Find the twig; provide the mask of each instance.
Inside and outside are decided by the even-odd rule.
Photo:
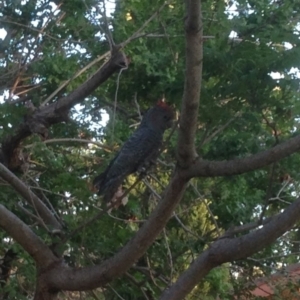
[[[135,92],[134,97],[134,102],[136,106],[140,120],[142,120],[142,116],[140,108],[140,105],[138,104],[137,97],[137,92]]]
[[[29,85],[29,87],[25,90],[20,91],[22,92],[14,93],[14,96],[19,96],[32,90],[37,88],[41,87],[41,84],[38,84],[34,85]],[[7,102],[10,104],[14,104],[18,103],[18,100],[20,99],[15,99],[17,100],[11,100]],[[23,98],[21,102],[24,102],[25,101],[24,98]],[[18,86],[20,88],[25,86]]]
[[[161,197],[158,192],[155,191],[155,190],[151,185],[146,178],[142,180],[143,182],[150,190],[160,201],[161,199]]]
[[[166,38],[169,49],[172,54],[175,64],[176,62],[176,54],[175,54],[169,38],[169,35],[167,33],[166,26],[162,19],[158,16],[158,18],[163,29],[165,37]]]
[[[105,0],[102,1],[103,7],[103,12],[102,17],[103,17],[106,28],[106,33],[105,31],[109,44],[111,53],[113,50],[114,52],[115,47],[115,43],[112,36],[111,32],[109,28],[106,12],[106,9]]]
[[[109,288],[116,294],[118,298],[122,300],[127,300],[123,298],[110,284],[108,284]]]
[[[31,26],[25,25],[24,24],[13,21],[12,21],[5,19],[1,18],[0,23],[0,24],[3,23],[7,23],[17,25],[21,27],[23,27],[27,29],[29,29],[35,32],[41,33],[40,29],[37,29]],[[63,39],[58,39],[53,37],[50,35],[46,33],[44,33],[44,35],[53,40],[57,42],[59,42]]]
[[[151,279],[155,286],[158,286],[158,284],[157,284],[152,272],[152,268],[151,267],[149,258],[146,252],[145,257],[146,261],[149,272],[149,275]]]
[[[113,151],[113,149],[112,148],[105,145],[101,143],[94,141],[85,139],[71,138],[59,138],[55,139],[51,139],[43,141],[42,143],[46,144],[51,143],[69,142],[77,142],[91,144],[97,145],[99,147],[109,151]],[[25,148],[29,148],[33,147],[39,143],[32,143],[34,144],[26,145]]]
[[[280,140],[279,142],[279,134],[275,124],[270,122],[266,116],[262,112],[262,116],[266,123],[271,129],[275,139],[275,144],[274,146],[278,144],[279,144]]]
[[[166,146],[169,142],[171,138],[177,129],[179,124],[179,119],[174,122],[172,127],[171,130],[170,134],[169,134],[164,142],[162,148],[162,152],[166,147]]]
[[[168,241],[167,234],[166,235],[166,230],[164,227],[163,232],[163,233],[165,241],[166,246],[169,259],[170,269],[170,273],[169,284],[173,283],[172,282],[174,269],[173,268],[173,262],[172,255]]]
[[[126,223],[143,223],[147,221],[148,220],[134,220],[122,219],[114,216],[109,212],[108,211],[108,215],[113,219],[125,222]]]
[[[300,254],[300,252],[293,252],[289,253],[280,255],[276,255],[267,257],[259,258],[253,259],[255,258],[248,258],[249,260],[258,261],[258,262],[263,261],[271,260],[275,259],[288,257],[294,255],[299,256]]]
[[[221,237],[221,231],[217,223],[213,213],[212,212],[209,206],[206,201],[203,201],[203,202],[206,207],[206,208],[208,211],[215,226],[219,237],[220,235]],[[199,191],[193,183],[190,183],[190,187],[191,185],[193,189],[199,198],[201,199],[203,198]]]
[[[276,196],[277,197],[270,198],[269,201],[281,200],[280,199],[280,195],[283,191],[290,183],[291,179],[287,179],[289,180],[285,181],[281,188],[278,192]]]
[[[202,142],[201,147],[209,142],[215,137],[223,131],[234,121],[243,114],[241,112],[237,112],[236,114],[223,125],[220,127],[215,131],[208,137]]]
[[[38,217],[32,213],[24,207],[23,206],[20,201],[19,203],[18,201],[17,205],[24,213],[35,220],[49,233],[50,231],[46,225],[43,221],[42,218]]]
[[[102,103],[107,106],[111,108],[114,108],[114,103],[112,103],[108,101],[103,97],[99,99],[98,99],[100,103]],[[117,110],[128,118],[130,117],[130,116],[125,108],[121,107],[120,106],[119,104],[117,107]],[[98,111],[98,110],[103,108],[103,107],[99,105],[95,105],[95,107],[94,107],[89,111],[91,112]]]
[[[163,190],[165,187],[158,178],[154,175],[150,173],[150,174],[147,175],[154,180]],[[161,162],[160,160],[159,162]]]
[[[203,239],[193,232],[183,224],[183,223],[175,212],[174,211],[173,216],[184,230],[185,231],[190,234],[197,238],[198,239],[203,240],[201,241],[205,241]]]
[[[83,229],[91,224],[113,208],[116,207],[121,204],[123,198],[127,196],[130,191],[140,182],[141,178],[142,177],[139,177],[128,190],[126,190],[119,198],[118,196],[115,202],[111,202],[107,205],[105,209],[101,211],[91,218],[85,222],[78,226],[78,227],[71,231],[69,235],[64,238],[61,242],[61,244],[63,244],[72,237]]]
[[[104,59],[110,55],[110,53],[109,51],[107,52],[99,57],[98,57],[83,68],[75,73],[71,78],[67,80],[63,83],[51,94],[41,103],[41,107],[46,105],[52,99],[64,88],[73,80],[82,74],[97,63]]]
[[[263,220],[265,214],[269,205],[270,201],[270,197],[272,193],[272,189],[275,173],[275,171],[276,163],[273,163],[270,167],[270,173],[268,185],[266,192],[266,194],[263,207],[259,219],[260,221]]]
[[[146,300],[150,300],[147,295],[143,289],[144,288],[140,285],[142,284],[138,282],[132,275],[127,272],[124,274],[140,289]]]
[[[42,201],[32,192],[28,186],[27,186],[17,177],[9,170],[2,164],[0,162],[0,176],[10,184],[27,202],[31,205],[36,208],[39,214],[42,218],[45,223],[52,226],[54,229],[59,230],[62,228],[61,225],[53,215],[52,213]]]
[[[125,223],[143,223],[147,221],[148,220],[131,220],[119,218],[114,216],[108,211],[108,215],[113,219],[124,222]],[[94,205],[93,206],[94,208],[98,210],[103,211],[102,209]]]
[[[70,199],[71,198],[67,196],[62,194],[52,192],[52,191],[42,188],[38,186],[30,186],[31,189],[35,189],[40,190],[44,192],[50,193],[50,194],[61,197],[66,199]]]
[[[43,219],[40,214],[38,209],[37,208],[36,203],[35,205],[35,201],[33,201],[33,196],[34,195],[30,194],[32,207],[33,207],[36,214],[37,214],[37,218],[41,220],[42,223]],[[49,232],[49,230],[47,227],[47,231]],[[41,200],[38,198],[41,202],[43,200]],[[46,226],[45,223],[44,225]],[[56,219],[57,221],[57,218]]]
[[[163,291],[162,287],[159,286],[154,279],[152,273],[156,273],[154,275],[167,286],[169,285],[168,281],[164,278],[163,278],[162,274],[152,270],[148,267],[133,266],[132,268],[142,273],[150,278],[153,282],[156,287],[160,289],[160,291]]]
[[[48,205],[48,206],[51,210],[56,218],[61,224],[63,227],[63,221],[53,206],[51,202],[46,196],[42,190],[41,193],[43,197],[45,200],[45,201]]]
[[[141,33],[155,17],[164,9],[166,5],[167,5],[172,1],[165,1],[161,7],[157,9],[157,11],[147,20],[146,21],[133,35],[126,40],[120,44],[120,47],[124,48],[125,46],[133,40],[137,38]]]
[[[48,205],[48,206],[52,212],[53,214],[61,225],[63,225],[63,221],[62,220],[54,208],[52,204],[49,200],[45,195],[41,189],[40,191],[45,201]],[[38,183],[30,176],[27,173],[26,176],[27,177],[38,187],[39,187]]]
[[[173,34],[175,35],[164,34],[146,33],[142,33],[138,35],[137,35],[133,38],[130,41],[130,42],[137,39],[142,38],[173,38],[184,37],[184,35],[182,34]],[[203,40],[215,39],[215,36],[203,36]]]
[[[292,202],[293,201],[287,201],[280,198],[274,198],[276,199],[273,198],[268,201],[278,201],[283,203],[286,204],[290,205]]]
[[[115,118],[116,114],[117,103],[117,100],[119,88],[120,78],[122,71],[127,69],[129,67],[127,66],[125,67],[120,69],[117,79],[117,84],[115,93],[114,104],[113,116],[112,125],[112,143],[114,139]]]
[[[101,300],[99,296],[98,298],[98,296],[94,290],[92,290],[91,289],[90,294],[93,298],[97,300]]]

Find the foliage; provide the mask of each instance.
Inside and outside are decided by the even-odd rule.
[[[18,150],[23,162],[22,167],[14,171],[47,205],[53,207],[63,221],[67,232],[73,234],[67,242],[57,247],[68,264],[77,267],[99,263],[112,256],[135,234],[157,204],[171,176],[175,162],[177,137],[168,132],[166,150],[161,154],[160,161],[147,178],[147,185],[141,183],[130,193],[128,205],[101,217],[90,225],[77,230],[79,226],[92,217],[101,209],[101,200],[92,192],[91,181],[107,164],[130,134],[139,120],[138,105],[142,112],[163,96],[179,110],[184,86],[185,52],[184,29],[184,7],[180,1],[171,1],[145,29],[142,36],[126,44],[125,51],[131,62],[129,67],[100,86],[77,106],[72,108],[69,122],[51,125],[47,138],[33,135],[25,139]],[[239,0],[233,2],[203,1],[204,43],[204,63],[196,145],[198,153],[206,160],[226,160],[247,156],[272,147],[288,139],[298,131],[300,113],[298,69],[300,65],[299,16],[299,3],[293,0],[275,1],[264,0],[252,1]],[[0,84],[3,97],[1,105],[0,138],[4,139],[12,135],[22,120],[45,101],[50,104],[71,92],[93,74],[104,61],[95,63],[78,77],[77,72],[108,51],[109,47],[105,33],[105,18],[98,15],[103,6],[96,1],[42,1],[2,1],[0,25],[8,33],[0,46]],[[237,176],[192,179],[183,198],[165,229],[146,253],[124,276],[93,292],[100,299],[117,299],[117,294],[126,299],[155,299],[220,235],[233,226],[241,225],[279,213],[299,194],[299,156],[295,155],[267,167]],[[299,261],[299,229],[297,223],[295,228],[272,245],[247,260],[233,262],[214,269],[193,291],[188,299],[229,299],[230,295],[243,287],[244,280],[270,274],[279,267]],[[0,286],[8,299],[24,299],[33,295],[35,276],[33,260],[7,233],[0,231],[0,258],[11,248],[17,253],[8,283]],[[114,40],[119,43],[133,35],[164,2],[128,0],[116,2],[116,7],[109,19]],[[6,181],[1,181],[0,198],[2,203],[24,221],[48,244],[60,243],[26,213],[25,209],[35,212],[25,204],[17,205],[21,199]],[[124,186],[130,187],[137,177],[131,176]],[[232,279],[237,272],[241,282],[240,286]],[[61,295],[70,299],[78,297],[76,293]],[[65,88],[57,90],[67,80],[72,80]],[[230,38],[232,30],[236,33],[236,38]],[[91,294],[85,293],[85,299],[91,299]],[[275,71],[281,73],[279,78],[274,76]],[[71,141],[74,137],[83,141]],[[55,96],[48,98],[55,90]]]

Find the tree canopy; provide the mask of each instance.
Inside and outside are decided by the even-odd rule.
[[[299,261],[300,230],[299,165],[300,137],[298,133],[300,116],[299,93],[300,44],[299,35],[300,2],[292,0],[184,1],[143,1],[47,0],[11,1],[1,0],[0,5],[0,48],[0,261],[0,299],[161,299],[229,299],[246,297],[258,277],[267,276]],[[143,112],[163,97],[173,106],[177,116],[173,128],[166,132],[164,146],[156,163],[142,180],[136,174],[128,177],[123,189],[128,199],[127,205],[108,211],[93,187],[92,181],[108,164],[139,123]]]

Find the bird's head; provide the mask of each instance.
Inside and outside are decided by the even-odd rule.
[[[151,108],[145,113],[142,123],[154,129],[158,129],[159,130],[164,131],[172,126],[174,118],[175,118],[175,113],[172,107],[170,106],[162,100],[159,100],[155,106]]]

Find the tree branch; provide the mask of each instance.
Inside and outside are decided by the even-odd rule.
[[[290,155],[300,150],[300,135],[288,140],[272,148],[258,153],[245,158],[235,159],[227,161],[209,161],[198,158],[191,167],[187,170],[183,171],[187,178],[200,177],[207,177],[226,176],[242,174],[248,172],[256,170],[271,164],[289,156]]]
[[[178,156],[179,166],[183,168],[187,168],[197,156],[195,148],[194,139],[196,130],[201,86],[203,53],[202,44],[202,27],[201,4],[201,0],[186,0],[186,7],[187,15],[185,23],[186,49],[186,64],[185,81],[183,98],[181,112],[179,133],[178,142]]]
[[[87,65],[78,71],[69,79],[64,82],[49,96],[41,103],[41,106],[44,106],[56,96],[61,90],[67,86],[70,82],[78,77],[90,68],[102,60],[108,57],[109,57],[110,53],[108,50],[107,52],[100,56],[95,59]]]
[[[49,266],[58,260],[51,251],[37,235],[23,222],[15,215],[0,204],[0,227],[4,230],[30,254],[35,261],[39,266],[47,267]]]
[[[67,267],[63,265],[51,270],[43,275],[48,287],[50,288],[61,290],[84,290],[91,289],[102,286],[111,281],[115,278],[125,273],[132,265],[136,261],[144,254],[147,249],[153,242],[158,234],[160,233],[171,216],[176,206],[182,197],[186,187],[186,181],[176,172],[171,182],[166,191],[164,200],[160,201],[158,206],[150,216],[148,221],[144,223],[140,230],[137,233],[124,247],[120,252],[100,265],[91,266],[77,269]]]
[[[109,28],[109,24],[108,24],[106,8],[105,0],[102,1],[103,9],[103,14],[100,13],[100,15],[102,15],[106,29],[106,32],[105,32],[108,42],[110,46],[110,50],[112,53],[115,49],[115,42],[114,42],[112,34],[110,29]]]
[[[62,226],[61,225],[52,213],[42,201],[17,177],[8,169],[4,165],[0,163],[0,176],[10,184],[16,191],[20,193],[23,198],[33,207],[46,224],[51,226],[51,229],[61,230]]]
[[[89,144],[93,144],[99,147],[108,151],[112,151],[113,149],[103,144],[92,140],[75,138],[57,138],[53,139],[49,139],[42,142],[45,144],[54,143],[59,143],[63,142],[70,143],[76,142]],[[34,144],[26,145],[25,148],[29,148],[35,146],[36,144],[37,143],[32,143]]]
[[[127,66],[128,64],[127,58],[123,52],[115,52],[108,62],[103,65],[99,70],[84,83],[67,96],[60,99],[56,102],[46,106],[41,107],[35,111],[30,115],[26,116],[25,120],[16,130],[16,134],[7,138],[3,141],[0,156],[0,162],[4,162],[9,167],[15,149],[16,149],[21,141],[32,133],[36,133],[44,135],[47,131],[47,128],[54,124],[59,123],[64,121],[68,121],[68,113],[72,106],[85,100],[83,99],[92,93],[95,89],[117,71]]]
[[[160,299],[163,300],[179,300],[184,298],[194,287],[212,269],[224,263],[233,261],[243,259],[261,250],[272,243],[291,228],[299,220],[300,210],[300,197],[295,202],[288,207],[284,212],[275,216],[266,224],[262,228],[237,238],[232,239],[228,238],[220,239],[213,243],[209,249],[205,250],[189,268],[179,278],[176,283],[167,290],[164,293]]]

